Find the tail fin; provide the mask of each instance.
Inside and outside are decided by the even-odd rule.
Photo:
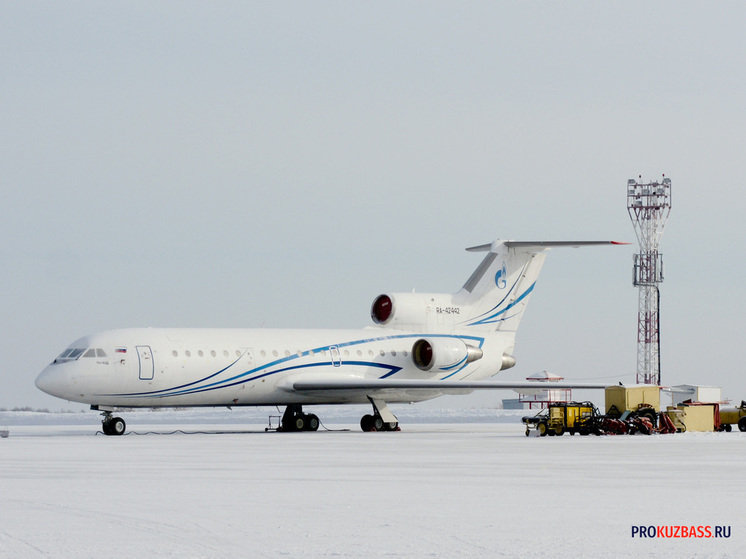
[[[487,255],[459,292],[454,295],[454,301],[466,309],[466,320],[462,320],[460,325],[471,329],[485,331],[515,332],[522,318],[544,262],[546,255],[545,251],[551,247],[620,244],[606,241],[577,241],[573,242],[557,241],[529,242],[513,241],[496,241],[490,244],[467,248],[468,251],[476,252],[487,251]]]

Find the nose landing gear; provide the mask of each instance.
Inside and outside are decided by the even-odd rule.
[[[105,435],[114,436],[119,436],[123,435],[126,429],[126,423],[121,417],[112,417],[111,411],[105,411],[101,414],[105,417],[102,421],[102,429]]]

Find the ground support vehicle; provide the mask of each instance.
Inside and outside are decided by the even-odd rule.
[[[522,417],[522,421],[526,426],[526,435],[530,436],[532,426],[540,436],[561,435],[565,433],[586,435],[590,434],[601,435],[643,434],[646,435],[674,433],[678,430],[667,414],[658,414],[653,407],[645,404],[639,406],[635,411],[627,410],[619,416],[613,413],[602,416],[591,402],[557,402],[551,404],[545,409],[533,416]]]
[[[737,425],[739,430],[742,432],[746,432],[746,401],[742,401],[739,407],[733,408],[720,408],[720,422],[722,430],[729,431],[732,429],[731,425]]]
[[[629,411],[636,412],[638,415],[647,414],[649,419],[654,423],[655,415],[660,409],[660,387],[651,385],[618,386],[608,386],[605,391],[605,400],[606,416],[620,418],[625,412]]]
[[[634,434],[639,433],[649,435],[657,432],[658,414],[656,410],[653,406],[645,404],[641,404],[634,410],[626,410],[619,419],[625,422],[628,428],[627,434]]]
[[[597,408],[590,402],[554,402],[534,416],[527,416],[522,418],[522,422],[526,425],[526,433],[528,437],[532,426],[542,436],[560,436],[567,432],[573,435],[577,433],[584,435],[588,435],[593,432],[597,433],[599,414]]]

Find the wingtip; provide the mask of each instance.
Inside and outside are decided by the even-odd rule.
[[[466,251],[471,252],[480,252],[489,251],[492,247],[493,243],[489,243],[487,244],[479,245],[466,248]]]

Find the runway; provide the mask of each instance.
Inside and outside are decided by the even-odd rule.
[[[81,425],[65,417],[43,424],[12,424],[10,438],[0,440],[0,558],[45,557],[177,557],[181,558],[268,557],[553,557],[560,554],[581,557],[726,557],[739,555],[744,543],[744,521],[740,509],[746,498],[743,470],[746,433],[689,433],[665,436],[571,437],[525,437],[522,425],[509,415],[492,421],[452,422],[448,413],[429,412],[438,423],[411,422],[395,433],[361,433],[355,423],[333,423],[332,428],[351,430],[308,433],[264,433],[264,423],[193,423],[208,416],[194,411],[149,424],[129,420],[129,430],[164,433],[179,429],[213,434],[131,435],[120,437],[95,436],[96,421]],[[632,538],[634,526],[729,526],[728,538]]]

